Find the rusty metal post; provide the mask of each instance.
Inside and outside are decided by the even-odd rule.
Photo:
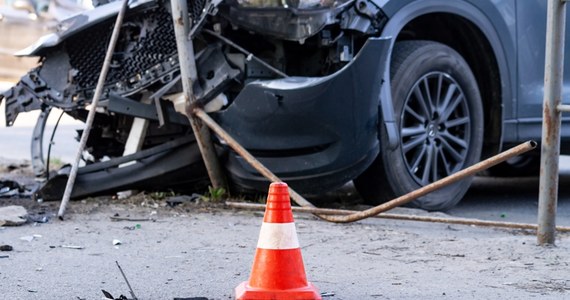
[[[172,15],[177,46],[182,83],[186,101],[186,113],[194,133],[211,182],[214,188],[222,187],[227,189],[226,182],[213,145],[208,127],[204,126],[200,120],[192,115],[191,108],[196,100],[194,95],[192,83],[197,80],[197,73],[194,54],[193,43],[189,36],[190,30],[190,22],[186,0],[171,0]]]
[[[492,167],[513,157],[529,151],[536,147],[537,143],[533,141],[528,141],[478,163],[444,178],[375,207],[349,215],[341,216],[334,216],[315,214],[320,218],[327,221],[339,223],[345,223],[358,221],[378,214],[412,201],[431,192]],[[194,114],[200,119],[225,141],[237,153],[256,170],[265,177],[273,182],[283,181],[264,166],[234,139],[220,126],[200,108],[194,108]],[[289,187],[290,196],[293,201],[301,206],[314,208],[314,205],[305,199],[299,194]]]
[[[72,192],[78,171],[79,162],[81,158],[82,153],[85,148],[96,113],[96,109],[100,98],[102,94],[107,74],[109,69],[116,44],[118,40],[122,23],[128,7],[128,0],[123,0],[121,8],[117,17],[109,43],[102,68],[98,80],[87,118],[85,122],[85,127],[81,135],[80,143],[77,150],[75,158],[71,166],[72,167],[70,172],[64,192],[58,213],[58,219],[63,220],[67,205],[70,200]]]
[[[370,217],[377,218],[397,220],[438,223],[452,224],[472,226],[493,227],[526,230],[537,230],[537,225],[535,224],[493,221],[474,219],[469,218],[441,217],[424,216],[403,214],[382,213],[370,216]],[[310,213],[318,215],[354,215],[360,212],[360,211],[340,209],[292,206],[292,212],[299,212]],[[265,204],[261,204],[228,201],[224,204],[231,208],[263,211],[267,208]],[[570,227],[562,226],[556,226],[558,232],[570,232]]]
[[[541,158],[541,170],[539,196],[537,240],[539,245],[554,244],[556,227],[555,223],[558,193],[559,162],[560,142],[561,112],[558,108],[561,103],[563,78],[565,26],[566,7],[564,0],[548,0],[545,58],[545,69],[543,109],[542,143]]]
[[[268,169],[244,148],[220,126],[204,111],[199,108],[195,108],[193,112],[200,119],[233,149],[247,162],[263,176],[273,182],[283,181]],[[289,188],[290,198],[296,203],[302,206],[313,207],[315,206],[290,187]]]

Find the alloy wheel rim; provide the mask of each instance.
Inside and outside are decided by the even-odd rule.
[[[426,74],[416,81],[406,98],[400,118],[400,149],[408,172],[417,183],[423,186],[440,179],[460,170],[463,166],[469,149],[471,120],[468,103],[464,93],[458,84],[449,74],[437,71]]]

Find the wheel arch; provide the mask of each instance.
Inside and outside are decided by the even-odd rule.
[[[507,36],[501,39],[500,32],[507,35],[508,29],[506,24],[497,21],[493,22],[475,6],[465,1],[433,0],[417,1],[396,1],[392,0],[386,5],[388,14],[394,11],[382,32],[383,37],[393,37],[391,50],[387,62],[389,66],[394,42],[401,40],[419,39],[436,41],[447,45],[459,52],[466,60],[474,73],[482,96],[483,102],[485,126],[485,135],[482,157],[488,157],[500,151],[503,134],[503,119],[513,111],[512,99],[514,98],[513,83],[515,78],[513,70],[514,62],[514,56],[510,58],[505,53],[514,53],[514,41]],[[395,118],[391,96],[390,85],[386,84],[382,86],[381,97],[381,111],[388,134],[398,134],[398,130],[390,129],[390,124],[395,124]],[[387,66],[384,76],[385,82],[390,82],[389,68]],[[390,137],[390,141],[400,139],[396,137]]]

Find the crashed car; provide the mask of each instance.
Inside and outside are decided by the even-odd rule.
[[[341,186],[352,180],[366,202],[377,204],[411,191],[449,175],[518,142],[540,137],[540,125],[546,4],[541,1],[439,0],[200,0],[187,2],[198,79],[193,88],[198,102],[231,135],[269,169],[301,193],[318,194]],[[79,170],[72,198],[111,193],[129,189],[170,189],[184,192],[208,181],[197,145],[184,112],[184,100],[169,1],[138,0],[130,2],[87,145],[87,164]],[[6,103],[6,125],[11,125],[21,111],[42,110],[34,135],[34,143],[40,143],[47,114],[53,106],[85,122],[120,2],[96,1],[94,9],[63,20],[55,33],[44,37],[17,55],[41,57],[39,65],[21,78],[15,86],[0,96]],[[216,149],[233,189],[240,191],[266,191],[268,181],[215,136]],[[463,197],[471,182],[465,179],[411,202],[413,206],[434,210],[449,209]],[[42,198],[60,199],[67,176],[62,173],[48,180],[39,192]],[[41,144],[33,149],[34,170],[38,176],[47,176]],[[524,161],[502,165],[497,170],[527,170],[527,161],[536,162],[536,157],[528,156]],[[134,132],[139,132],[138,147],[127,146]]]

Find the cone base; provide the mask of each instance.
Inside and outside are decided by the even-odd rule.
[[[321,300],[322,298],[317,288],[309,282],[306,287],[283,290],[270,290],[257,288],[249,286],[247,282],[243,282],[235,288],[236,300],[288,300],[288,299],[295,300]]]

